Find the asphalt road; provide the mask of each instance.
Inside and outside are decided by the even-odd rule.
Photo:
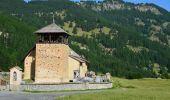
[[[0,100],[55,100],[57,96],[58,97],[65,96],[65,95],[80,94],[87,93],[98,92],[96,91],[81,91],[77,92],[79,91],[75,92],[64,92],[50,93],[34,93],[20,92],[12,92],[4,91],[0,91]]]

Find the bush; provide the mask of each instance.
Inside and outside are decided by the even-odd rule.
[[[143,78],[142,74],[137,72],[129,72],[127,76],[126,74],[126,78],[129,79],[139,79]]]

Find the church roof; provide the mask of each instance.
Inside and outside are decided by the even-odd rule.
[[[36,31],[35,33],[68,33],[64,31],[64,30],[54,23],[51,24],[46,26]]]
[[[23,69],[18,66],[14,66],[16,67],[12,67],[10,70],[14,68],[19,69],[17,70],[23,71],[21,70]]]
[[[70,55],[68,55],[72,58],[81,62],[87,62],[87,60],[86,59],[82,57],[70,48]]]

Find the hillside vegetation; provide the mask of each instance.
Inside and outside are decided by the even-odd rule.
[[[97,4],[92,2],[82,3],[74,3],[67,0],[58,0],[38,1],[34,1],[27,4],[20,0],[0,0],[0,15],[3,17],[0,17],[0,33],[1,31],[0,38],[0,61],[1,61],[0,65],[3,70],[7,70],[11,66],[18,64],[22,66],[23,63],[22,60],[27,51],[34,45],[35,41],[35,37],[33,33],[35,30],[52,23],[52,16],[54,13],[56,23],[67,31],[73,37],[70,37],[70,46],[77,52],[82,55],[86,57],[89,62],[89,70],[93,70],[99,73],[103,73],[110,72],[114,76],[130,78],[153,77],[157,77],[168,78],[168,72],[170,72],[170,30],[169,32],[170,24],[170,13],[163,9],[155,5],[151,4],[141,4],[137,5],[129,3],[126,3],[121,0],[106,0],[105,2]],[[8,32],[8,37],[4,36]]]
[[[0,14],[0,68],[6,70],[7,70],[11,67],[15,65],[17,65],[21,64],[22,61],[24,56],[25,56],[28,51],[32,46],[32,45],[35,41],[35,37],[32,33],[34,29],[33,27],[30,27],[22,22],[14,18],[13,18],[6,16]]]

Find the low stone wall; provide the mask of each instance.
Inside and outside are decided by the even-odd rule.
[[[95,89],[101,89],[112,88],[112,83],[98,83],[100,84],[96,83],[65,83],[61,84],[23,84],[19,86],[18,90],[32,90],[32,91],[36,90],[39,91],[37,90],[42,91],[46,91],[61,90],[80,90]]]
[[[4,91],[9,90],[9,86],[4,86],[0,85],[0,91]]]

